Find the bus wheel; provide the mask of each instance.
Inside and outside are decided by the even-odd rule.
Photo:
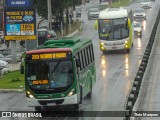
[[[37,112],[42,111],[42,108],[38,106],[36,107],[35,108],[36,113]]]
[[[129,53],[130,53],[130,49],[127,49],[126,52]]]
[[[132,46],[133,48],[133,44],[132,42]]]
[[[103,51],[102,50],[103,54],[107,54],[107,51]]]
[[[91,98],[92,96],[92,83],[91,83],[90,88],[90,92],[87,94],[87,98]]]
[[[74,104],[73,106],[73,110],[75,110],[79,111],[79,104]]]
[[[83,90],[82,92],[82,86],[80,86],[80,100],[79,104],[82,104],[83,92],[82,94]]]

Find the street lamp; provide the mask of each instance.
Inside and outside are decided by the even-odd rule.
[[[48,8],[48,26],[49,30],[52,30],[52,13],[51,4],[51,0],[47,0]]]

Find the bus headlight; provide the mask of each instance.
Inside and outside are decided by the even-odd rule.
[[[139,30],[136,32],[140,33],[142,31]]]
[[[128,48],[128,45],[125,45],[125,48]]]
[[[104,49],[103,45],[102,47],[101,47],[103,51]]]
[[[35,97],[31,94],[28,96],[33,99]]]
[[[126,44],[129,42],[126,40],[125,43]]]
[[[27,91],[27,94],[30,95],[31,94],[30,91]]]
[[[104,45],[104,43],[102,42],[99,44]]]
[[[28,91],[26,92],[28,97],[33,99],[35,97],[29,92],[31,91]]]
[[[76,89],[73,89],[69,92],[68,97],[69,97],[73,95],[75,90]]]

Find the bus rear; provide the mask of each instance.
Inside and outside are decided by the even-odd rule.
[[[40,110],[43,106],[49,106],[71,104],[76,104],[78,103],[78,99],[76,91],[76,81],[74,77],[74,73],[75,74],[73,69],[74,65],[72,57],[72,50],[69,48],[59,48],[55,49],[53,48],[49,48],[47,49],[43,49],[30,51],[26,52],[25,71],[25,76],[26,82],[25,80],[26,88],[26,95],[29,107],[30,106],[35,107],[36,110]]]

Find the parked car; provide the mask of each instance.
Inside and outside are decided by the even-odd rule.
[[[101,6],[108,5],[109,5],[109,1],[107,0],[101,0],[100,4]]]
[[[21,58],[22,54],[17,54],[16,56],[16,60],[17,62],[21,62]],[[4,57],[9,58],[12,60],[12,55],[8,55]]]
[[[5,55],[0,54],[0,60],[6,61],[10,63],[12,60],[13,59],[3,56]]]
[[[8,66],[8,62],[4,61],[5,60],[0,60],[0,68],[4,68]]]
[[[88,3],[91,1],[89,0],[84,0]]]
[[[43,29],[39,29],[38,32],[38,45],[40,45],[44,44],[45,41],[51,38],[53,39],[57,39],[57,35],[54,31],[54,30]]]
[[[88,20],[92,20],[90,19],[94,18],[98,19],[99,15],[99,8],[90,8],[88,11]]]
[[[141,37],[142,35],[143,25],[139,22],[134,22],[134,34]]]
[[[151,4],[151,0],[141,0],[141,7],[144,8],[151,8],[152,7]]]
[[[134,10],[134,20],[146,20],[146,10],[142,8],[138,8]]]
[[[75,9],[76,13],[76,17],[81,17],[81,9],[82,8],[78,7],[76,8]]]

